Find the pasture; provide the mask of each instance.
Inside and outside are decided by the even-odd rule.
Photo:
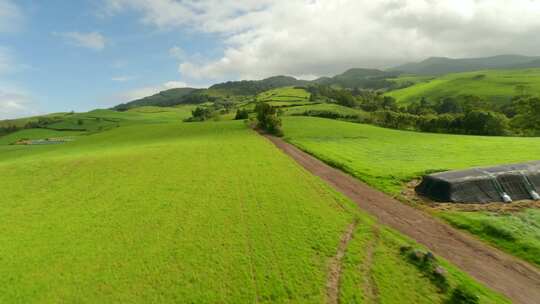
[[[284,88],[279,88],[266,91],[257,95],[256,98],[258,101],[265,102],[304,102],[309,101],[310,95],[305,89],[292,87],[282,87]]]
[[[283,124],[286,140],[324,161],[349,173],[370,185],[392,195],[399,195],[406,183],[428,172],[529,161],[538,159],[540,148],[540,138],[487,137],[422,133],[395,130],[366,125],[312,117],[285,117]],[[458,228],[466,230],[502,249],[535,264],[539,264],[538,255],[540,251],[540,235],[538,231],[538,211],[530,210],[522,213],[506,214],[463,212],[438,212],[439,216]]]
[[[492,70],[450,74],[438,77],[418,77],[404,76],[404,79],[397,78],[395,82],[400,83],[410,80],[416,84],[406,88],[388,92],[386,95],[393,97],[400,103],[409,103],[415,101],[420,101],[421,97],[425,97],[431,101],[436,101],[441,98],[446,97],[456,97],[466,95],[475,95],[495,103],[501,103],[508,102],[514,96],[518,95],[517,86],[525,86],[525,93],[536,95],[540,88],[540,69],[524,69],[520,70]]]
[[[120,127],[78,136],[75,141],[55,146],[27,146],[15,147],[0,143],[0,181],[2,185],[0,213],[0,257],[2,261],[0,281],[0,303],[58,302],[101,303],[108,302],[137,303],[161,302],[213,303],[266,302],[320,303],[326,301],[330,262],[336,254],[344,231],[356,223],[343,260],[342,282],[336,292],[349,303],[360,303],[369,299],[389,303],[442,303],[449,295],[440,292],[434,283],[400,255],[399,248],[404,245],[418,246],[387,228],[381,227],[348,200],[305,171],[266,140],[238,121],[195,123],[182,123],[177,120],[178,113],[157,112],[151,109],[140,109],[123,113],[104,111],[88,114],[103,119],[121,119]],[[448,263],[441,261],[448,271],[448,282],[453,287],[466,282],[479,295],[482,303],[509,303],[505,299],[480,285]]]
[[[427,172],[511,163],[536,160],[540,149],[540,138],[488,137],[440,134],[413,132],[388,129],[369,125],[312,117],[283,117],[283,127],[287,140],[304,150],[337,167],[341,168],[365,182],[390,194],[398,194],[406,183],[422,175]]]

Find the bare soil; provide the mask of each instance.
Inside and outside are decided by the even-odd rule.
[[[332,167],[278,138],[270,136],[265,136],[280,149],[311,173],[320,177],[337,190],[341,192],[357,203],[360,208],[377,218],[381,223],[399,231],[427,247],[436,254],[448,260],[458,267],[489,287],[500,292],[510,298],[514,303],[533,304],[540,304],[540,270],[476,239],[469,235],[457,230],[424,212],[400,202],[385,194],[368,186],[357,179]]]

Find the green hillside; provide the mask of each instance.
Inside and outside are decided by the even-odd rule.
[[[0,303],[44,303],[71,302],[92,303],[147,303],[151,302],[224,303],[260,302],[318,303],[326,302],[330,262],[335,255],[343,233],[350,230],[353,238],[348,245],[343,262],[342,283],[336,293],[347,303],[378,301],[386,303],[443,303],[449,298],[452,288],[466,283],[480,299],[480,303],[509,303],[505,299],[483,287],[443,260],[438,261],[447,271],[448,292],[400,254],[400,247],[406,244],[422,248],[360,212],[354,204],[302,169],[265,139],[238,121],[195,123],[182,123],[176,118],[188,109],[141,108],[125,112],[94,111],[80,116],[119,120],[119,127],[91,133],[45,130],[23,130],[9,136],[34,136],[72,136],[74,141],[59,145],[21,146],[0,142],[1,223],[0,256],[3,272],[0,278]],[[372,255],[368,259],[365,243],[376,239]],[[364,289],[378,289],[378,294],[365,294]]]
[[[444,97],[456,97],[466,95],[474,95],[479,96],[495,103],[502,103],[507,102],[514,96],[518,94],[517,87],[524,85],[529,94],[537,95],[540,91],[540,69],[522,69],[520,70],[505,70],[479,71],[463,73],[450,74],[434,78],[427,79],[423,82],[421,78],[413,78],[412,82],[421,81],[414,85],[406,88],[389,92],[387,95],[393,97],[402,103],[406,103],[419,100],[423,97],[433,101],[437,100]]]
[[[266,102],[305,102],[309,101],[310,93],[306,91],[306,90],[302,88],[292,87],[284,87],[282,88],[274,89],[263,92],[257,95],[256,98],[257,101]]]
[[[540,57],[534,57],[518,55],[498,55],[498,56],[475,58],[458,58],[458,59],[442,57],[432,57],[422,61],[413,63],[409,63],[389,69],[391,71],[422,75],[441,75],[445,74],[483,70],[490,69],[495,69],[540,68]]]
[[[331,77],[322,77],[313,81],[313,83],[330,86],[345,88],[380,89],[392,86],[392,82],[388,81],[388,80],[396,77],[399,73],[374,69],[353,68],[348,70],[341,74]]]
[[[411,132],[388,129],[362,124],[310,117],[284,117],[283,126],[287,140],[322,159],[342,168],[373,186],[392,194],[398,194],[404,183],[429,171],[467,168],[473,166],[485,166],[534,160],[539,159],[540,138],[494,137],[469,136]],[[504,151],[504,153],[494,153],[494,151]]]
[[[164,107],[177,105],[181,104],[192,103],[199,103],[207,101],[205,100],[198,100],[194,98],[190,98],[187,96],[199,96],[203,91],[191,88],[175,88],[160,92],[151,96],[146,97],[126,103],[115,106],[114,109],[119,110],[126,110],[137,107],[148,106],[159,106]]]

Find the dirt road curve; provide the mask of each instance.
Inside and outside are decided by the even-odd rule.
[[[359,207],[379,219],[381,223],[389,226],[414,239],[427,247],[436,254],[445,258],[491,288],[502,293],[511,299],[514,303],[533,304],[540,304],[540,273],[538,269],[485,244],[414,208],[406,205],[370,187],[356,179],[340,171],[329,166],[315,158],[278,138],[267,136],[276,146],[294,159],[307,170],[323,179],[336,189],[344,194],[357,203]]]

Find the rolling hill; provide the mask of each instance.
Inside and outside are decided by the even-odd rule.
[[[399,73],[395,72],[390,72],[374,69],[353,68],[333,77],[324,77],[314,80],[313,83],[324,85],[341,87],[342,88],[347,88],[378,89],[390,87],[393,84],[386,79],[397,77]]]
[[[466,72],[491,69],[540,68],[540,57],[533,57],[518,55],[501,55],[497,56],[478,58],[469,58],[457,59],[442,57],[432,57],[417,63],[410,63],[402,65],[389,69],[391,71],[420,75],[440,75],[452,73]]]
[[[0,142],[0,182],[2,186],[0,257],[4,273],[0,278],[0,303],[72,302],[95,303],[172,303],[179,302],[202,303],[326,303],[330,292],[344,302],[355,303],[380,300],[385,303],[446,303],[452,290],[465,283],[479,298],[479,303],[509,303],[505,298],[481,285],[442,258],[436,259],[446,270],[448,289],[444,289],[423,270],[409,260],[399,250],[405,246],[427,250],[360,211],[352,202],[300,167],[264,138],[239,121],[184,123],[178,120],[188,109],[143,107],[121,112],[103,110],[77,114],[81,117],[118,121],[118,126],[101,132],[80,133],[44,129],[20,131],[9,135],[12,140]],[[15,138],[30,137],[69,136],[75,140],[59,145],[10,145]],[[341,283],[334,289],[328,288],[334,261],[345,233],[351,237],[342,259]],[[377,289],[377,293],[364,292]]]
[[[124,111],[132,108],[144,106],[159,106],[163,107],[172,106],[185,103],[192,103],[192,101],[187,99],[186,97],[195,93],[199,93],[202,91],[192,88],[175,88],[173,89],[165,90],[151,96],[146,97],[126,103],[115,106],[113,109],[121,111]]]
[[[532,69],[489,70],[470,72],[449,74],[444,76],[427,78],[423,77],[413,77],[405,76],[404,78],[416,84],[402,89],[387,92],[387,95],[393,97],[400,102],[405,103],[419,100],[424,97],[430,100],[434,101],[443,97],[456,97],[466,95],[475,95],[496,103],[503,103],[508,101],[518,93],[516,89],[520,86],[530,94],[537,95],[540,90],[540,69]],[[400,77],[395,80],[400,82]]]

